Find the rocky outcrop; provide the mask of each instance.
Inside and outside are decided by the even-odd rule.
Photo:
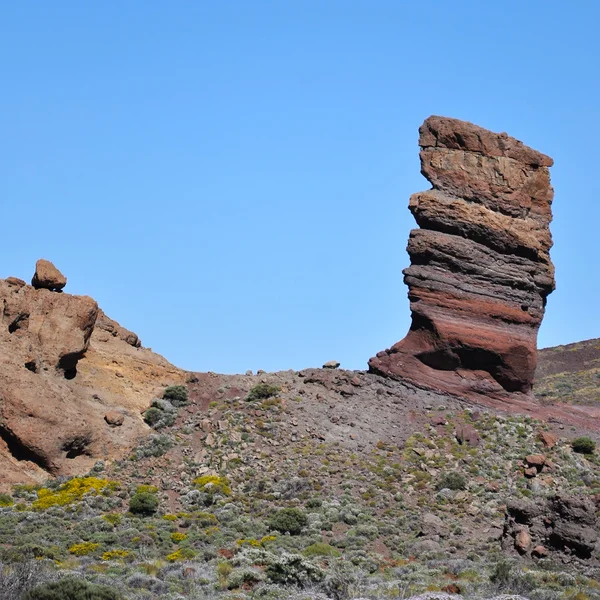
[[[562,494],[557,494],[538,504],[527,500],[510,500],[507,505],[502,545],[505,551],[510,552],[514,550],[523,555],[528,554],[539,557],[547,555],[551,552],[561,553],[567,556],[574,556],[584,559],[590,558],[594,552],[598,541],[598,527],[594,504],[591,499],[584,497],[575,497]]]
[[[488,399],[506,400],[515,395],[530,395],[536,364],[537,332],[543,317],[547,295],[554,289],[554,272],[549,253],[552,242],[549,227],[553,194],[548,169],[553,163],[551,159],[505,134],[496,134],[466,122],[440,117],[429,117],[420,129],[421,171],[434,188],[411,196],[409,207],[420,228],[411,231],[408,244],[411,266],[404,271],[412,314],[412,324],[406,338],[369,360],[370,371],[391,377],[405,379],[418,386],[477,400]]]
[[[140,415],[164,385],[183,383],[186,373],[177,369],[160,356],[142,347],[138,336],[107,317],[92,298],[51,291],[48,286],[36,288],[15,277],[0,280],[0,491],[15,483],[44,481],[49,475],[68,475],[86,472],[96,460],[123,456],[149,430]],[[38,280],[48,282],[49,278],[45,276]]]

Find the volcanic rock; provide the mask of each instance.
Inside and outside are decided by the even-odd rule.
[[[36,267],[34,275],[32,279],[32,286],[37,289],[43,288],[56,291],[60,291],[65,287],[67,280],[65,276],[56,268],[52,262],[43,259],[39,259],[36,264]]]
[[[150,431],[140,415],[165,385],[184,383],[185,374],[154,353],[141,347],[138,337],[104,315],[92,298],[54,292],[49,289],[37,289],[16,278],[0,279],[0,491],[5,491],[14,483],[41,483],[51,475],[73,475],[87,472],[96,461],[122,456],[137,443],[139,437]],[[123,413],[139,416],[123,420]]]
[[[124,421],[124,416],[122,413],[115,411],[109,411],[104,415],[104,419],[109,426],[117,427],[123,425]]]
[[[502,543],[503,548],[508,551],[515,548],[521,553],[531,546],[543,546],[546,552],[563,552],[576,555],[581,558],[589,558],[594,551],[598,540],[598,530],[594,504],[591,499],[584,497],[576,497],[563,494],[557,494],[537,504],[530,501],[510,500],[507,505]],[[524,546],[522,532],[527,529],[530,544]]]
[[[420,129],[421,173],[433,184],[433,189],[412,195],[409,206],[420,228],[411,231],[408,244],[411,266],[404,271],[412,313],[412,323],[406,338],[369,360],[370,371],[390,377],[407,380],[417,386],[477,400],[481,398],[507,400],[517,393],[529,397],[536,365],[537,332],[543,317],[547,295],[554,290],[554,269],[549,257],[552,190],[548,168],[554,163],[551,159],[503,133],[496,134],[467,122],[435,116],[427,119]]]

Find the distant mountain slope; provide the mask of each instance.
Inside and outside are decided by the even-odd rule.
[[[600,402],[600,339],[592,339],[585,341],[543,349],[539,351],[534,390],[536,397],[541,401],[556,401],[577,404],[595,404]]]

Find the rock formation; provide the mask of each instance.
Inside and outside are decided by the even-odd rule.
[[[549,253],[552,243],[549,227],[553,194],[548,169],[554,163],[551,159],[507,135],[493,133],[467,122],[435,116],[427,119],[420,129],[421,171],[434,188],[411,196],[409,207],[420,228],[411,231],[408,244],[411,266],[403,271],[409,290],[412,323],[406,338],[369,360],[370,371],[391,377],[405,379],[418,386],[477,400],[492,398],[505,401],[520,394],[530,394],[536,363],[537,332],[543,317],[547,295],[554,290],[554,272]]]
[[[49,475],[66,475],[85,472],[99,459],[122,457],[137,441],[138,437],[150,432],[140,415],[164,385],[183,382],[186,375],[161,357],[142,347],[138,336],[108,318],[92,298],[53,292],[61,285],[59,279],[44,267],[46,261],[38,261],[34,280],[38,289],[13,276],[0,281],[0,491],[15,482],[44,481]]]
[[[39,289],[43,288],[55,291],[60,291],[65,287],[67,280],[65,276],[56,268],[52,262],[43,259],[39,259],[36,264],[36,269],[31,283],[34,288]]]

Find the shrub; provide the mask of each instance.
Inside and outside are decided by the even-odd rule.
[[[154,398],[151,404],[151,407],[144,412],[143,417],[145,422],[152,427],[157,430],[174,424],[177,416],[177,410],[169,400]]]
[[[83,478],[74,478],[61,485],[55,490],[51,490],[47,488],[42,488],[37,491],[38,499],[33,502],[32,507],[36,510],[44,510],[52,506],[65,506],[81,500],[85,494],[91,494],[96,495],[104,490],[114,488],[115,484],[105,479],[101,479],[94,477],[85,477]]]
[[[114,549],[116,550],[107,551],[102,554],[102,560],[107,561],[117,559],[121,559],[129,557],[131,553],[127,550],[121,549]]]
[[[76,544],[72,545],[69,549],[69,553],[79,557],[86,556],[95,551],[99,547],[100,543],[86,542]]]
[[[465,477],[461,473],[454,471],[449,471],[442,475],[437,483],[436,488],[439,490],[446,488],[452,490],[464,490],[466,486],[466,481]]]
[[[212,496],[220,494],[220,495],[227,496],[231,495],[231,490],[227,478],[214,475],[205,475],[194,479],[193,482],[201,491]]]
[[[153,434],[148,437],[135,451],[133,456],[137,459],[147,457],[158,457],[162,456],[176,444],[171,436],[162,434],[162,435]]]
[[[316,542],[306,548],[303,552],[304,556],[309,557],[319,556],[328,557],[341,557],[341,552],[337,549],[326,543],[320,542]]]
[[[164,412],[158,408],[154,407],[150,407],[143,415],[144,421],[150,426],[154,426],[162,419]]]
[[[192,548],[186,547],[187,548],[182,548],[168,555],[166,558],[168,561],[173,562],[184,561],[193,559],[196,555],[196,552]]]
[[[591,438],[587,437],[580,437],[572,440],[571,444],[573,451],[583,454],[593,454],[595,450],[596,444]]]
[[[259,383],[251,389],[246,399],[248,401],[253,401],[263,399],[267,399],[276,396],[280,390],[279,386],[272,385],[265,383]]]
[[[14,502],[11,496],[7,494],[2,493],[1,495],[0,493],[0,507],[7,507],[11,506],[15,503]]]
[[[185,406],[188,402],[188,391],[186,387],[182,385],[174,385],[166,388],[163,394],[163,398],[169,401],[173,406],[178,407]]]
[[[300,509],[292,507],[281,509],[275,513],[269,522],[269,527],[282,533],[289,533],[292,535],[298,535],[308,523],[308,518]]]
[[[143,516],[150,516],[154,514],[158,508],[159,502],[158,498],[153,494],[149,492],[140,492],[133,495],[130,500],[129,509],[133,514]]]
[[[27,592],[22,596],[22,600],[122,600],[122,596],[115,590],[108,587],[89,583],[86,580],[69,577],[57,581],[44,584],[33,589]]]
[[[325,575],[324,571],[318,566],[312,563],[300,555],[283,552],[282,554],[270,562],[267,567],[266,572],[270,580],[276,583],[304,586],[309,583],[317,582],[323,579]]]

